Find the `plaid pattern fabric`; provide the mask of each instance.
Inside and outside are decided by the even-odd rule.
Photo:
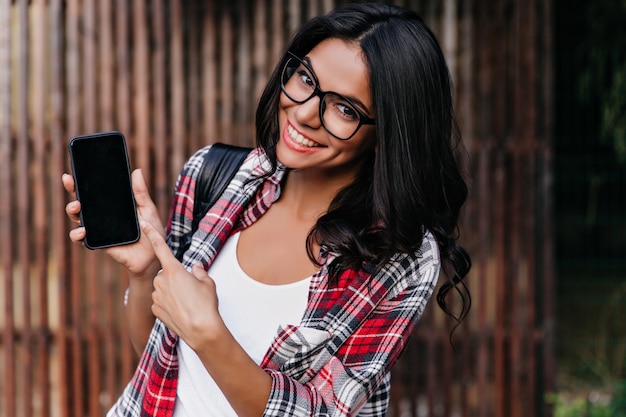
[[[390,384],[390,370],[403,350],[435,287],[440,268],[438,247],[432,234],[426,233],[420,249],[414,254],[397,254],[382,271],[372,278],[366,271],[344,271],[335,285],[328,282],[328,266],[336,255],[324,251],[319,255],[323,265],[310,284],[308,304],[301,325],[281,327],[260,366],[274,379],[264,416],[384,416],[388,407]],[[198,260],[208,267],[229,235],[254,223],[279,196],[284,169],[280,168],[273,176],[261,178],[268,161],[258,148],[250,154],[224,193],[201,222],[182,263],[188,268]],[[108,416],[171,416],[175,405],[178,362],[176,351],[177,337],[157,319],[147,345],[133,377]],[[191,228],[195,182],[204,154],[211,147],[205,147],[193,155],[182,170],[176,185],[167,232],[169,246],[175,251],[178,247],[180,237]]]

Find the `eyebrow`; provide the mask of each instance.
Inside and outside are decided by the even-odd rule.
[[[361,109],[369,118],[371,113],[367,107],[363,103],[363,102],[356,97],[340,94],[336,92],[332,91],[327,91],[321,90],[324,92],[330,92],[348,99],[353,103],[361,108]],[[309,57],[305,56],[302,60],[309,68],[319,84],[319,80],[317,79],[317,75],[313,69],[312,63]]]

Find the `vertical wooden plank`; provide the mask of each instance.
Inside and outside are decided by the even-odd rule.
[[[169,4],[170,6],[170,25],[171,29],[170,52],[171,58],[170,62],[172,106],[171,105],[172,131],[172,155],[170,159],[170,177],[175,179],[187,156],[185,141],[186,134],[185,121],[186,108],[185,105],[184,87],[183,46],[183,40],[184,26],[181,2],[177,0],[171,0]],[[205,24],[204,30],[208,30]]]
[[[464,143],[470,154],[469,158],[464,157],[461,169],[468,179],[472,172],[472,164],[469,160],[476,153],[474,144],[476,140],[475,121],[473,112],[475,97],[473,85],[478,80],[473,76],[476,72],[474,67],[475,55],[472,47],[475,42],[475,29],[473,12],[474,8],[474,0],[467,0],[461,3],[459,40],[461,53],[459,59],[458,73],[456,77],[458,120]],[[489,356],[487,341],[488,336],[486,323],[487,315],[483,310],[481,320],[485,325],[478,324],[478,319],[468,316],[468,321],[461,327],[460,331],[462,340],[460,360],[462,382],[459,386],[458,408],[460,417],[468,417],[470,414],[468,398],[468,388],[472,374],[482,374],[486,381],[486,371]],[[471,187],[470,196],[466,205],[462,212],[461,222],[462,236],[466,249],[471,252],[471,245],[477,241],[471,237],[477,235],[471,231],[479,228],[477,220],[482,217],[486,218],[483,212],[485,206],[481,205],[481,211],[477,210],[477,204],[476,199],[473,195],[476,189]],[[466,279],[472,290],[473,297],[484,300],[488,298],[485,275],[477,274],[474,268]],[[477,358],[472,354],[470,341],[474,333],[479,331],[483,332],[484,337],[478,339]],[[472,246],[483,248],[482,258],[474,265],[488,264],[488,255],[485,243]],[[485,230],[477,232],[485,237],[480,242],[487,242],[489,234],[488,221],[484,221]],[[478,285],[483,286],[482,290],[477,289]],[[480,316],[481,312],[472,314]],[[482,392],[490,392],[485,388]]]
[[[477,268],[478,286],[478,294],[474,297],[480,300],[485,300],[489,297],[488,278],[489,274],[490,248],[486,242],[490,242],[490,202],[493,196],[490,190],[491,154],[488,146],[482,146],[474,154],[478,159],[474,162],[478,167],[477,177],[478,181],[478,204],[485,210],[478,213],[478,233],[482,244],[478,245],[478,250],[475,254],[475,264]],[[476,393],[489,393],[488,379],[489,365],[491,363],[490,352],[488,345],[489,339],[489,330],[490,322],[487,309],[487,303],[479,302],[476,306],[478,338],[476,369]],[[478,400],[478,415],[482,417],[488,416],[488,401]]]
[[[99,336],[100,294],[99,288],[102,262],[103,258],[102,254],[91,251],[84,251],[80,254],[86,262],[82,277],[86,283],[86,302],[84,306],[86,327],[87,360],[84,365],[87,369],[88,381],[87,403],[85,408],[91,416],[101,414],[99,399],[101,388],[101,379],[102,367],[99,366],[101,353]],[[85,81],[82,89],[84,100],[84,127],[87,132],[93,132],[100,130],[98,126],[98,111],[100,79],[97,75],[102,75],[95,69],[99,67],[97,56],[97,38],[96,7],[95,0],[83,1],[82,18],[82,44],[83,58],[81,62]]]
[[[427,358],[429,359],[425,365],[426,371],[425,389],[427,410],[427,417],[434,417],[436,406],[436,396],[438,389],[438,376],[439,378],[435,357],[437,349],[437,337],[436,337],[438,330],[435,321],[434,308],[430,308],[428,314],[424,314],[420,320],[422,326],[426,325],[429,330],[429,337],[426,338],[426,349],[425,353]],[[418,400],[418,407],[420,406],[420,402]]]
[[[67,402],[68,396],[68,348],[67,339],[68,301],[67,261],[68,253],[67,248],[68,240],[66,232],[67,219],[64,212],[65,193],[60,183],[59,173],[68,171],[65,165],[66,139],[63,130],[65,111],[64,113],[62,62],[63,58],[62,51],[63,14],[61,0],[50,0],[49,11],[50,29],[49,33],[50,51],[49,61],[50,75],[50,121],[51,143],[50,177],[52,193],[51,198],[51,209],[55,215],[51,226],[52,244],[51,258],[56,260],[53,271],[57,280],[58,305],[59,307],[57,320],[58,326],[55,339],[58,350],[57,359],[51,373],[55,376],[53,388],[52,398],[60,417],[66,417],[70,416]]]
[[[146,2],[143,0],[133,0],[132,17],[132,35],[133,43],[132,47],[133,57],[132,63],[133,67],[133,76],[132,81],[134,88],[132,97],[133,109],[132,113],[134,130],[133,132],[132,143],[136,160],[135,167],[143,169],[151,174],[150,165],[150,143],[149,139],[150,129],[149,84],[149,60],[148,37]]]
[[[68,361],[68,372],[71,372],[70,389],[68,393],[69,409],[69,416],[77,415],[83,412],[84,396],[83,391],[84,381],[82,364],[83,360],[82,333],[80,300],[82,300],[82,281],[80,264],[81,248],[76,245],[71,245],[70,282],[70,312],[69,329],[71,340],[71,361]],[[80,37],[81,13],[80,2],[74,0],[66,3],[66,56],[67,110],[67,123],[69,135],[73,136],[81,132],[82,126],[81,122],[82,106],[80,61]]]
[[[453,81],[456,81],[457,69],[458,43],[458,7],[457,0],[444,0],[443,5],[443,9],[441,21],[441,33],[440,37],[441,47],[443,52]]]
[[[4,370],[2,383],[3,391],[0,396],[4,398],[4,404],[0,411],[3,415],[12,416],[16,414],[16,386],[15,359],[16,355],[13,293],[14,289],[14,282],[13,261],[14,257],[13,242],[14,230],[12,218],[13,212],[13,199],[12,164],[13,154],[11,122],[12,118],[11,96],[12,84],[12,51],[11,34],[13,26],[11,17],[13,10],[10,0],[1,0],[0,5],[0,238],[4,242],[0,247],[0,258],[2,275],[3,301],[3,310],[0,314],[4,317],[3,334],[0,346],[2,350],[4,362],[2,366]]]
[[[115,107],[116,111],[115,114],[116,124],[125,135],[130,135],[132,110],[130,90],[131,86],[132,70],[130,64],[130,56],[129,52],[132,47],[131,42],[129,42],[130,35],[129,30],[129,11],[131,4],[126,0],[117,0],[115,4],[115,59],[116,67],[115,88],[116,94]]]
[[[310,0],[306,2],[307,4],[307,8],[306,15],[307,19],[309,19],[319,14],[319,5],[317,0]]]
[[[504,192],[506,185],[505,167],[506,163],[505,157],[501,152],[496,152],[494,164],[495,173],[494,196],[495,213],[493,218],[494,228],[493,238],[494,246],[493,256],[495,260],[495,273],[497,278],[496,295],[498,301],[496,311],[496,325],[494,331],[495,347],[494,352],[495,394],[495,415],[505,415],[509,413],[500,414],[500,411],[507,411],[508,389],[508,382],[506,378],[506,352],[507,340],[505,316],[506,310],[507,291],[504,279],[507,275],[504,259],[506,245],[504,224],[506,217],[506,207],[504,207]],[[485,415],[487,415],[489,407],[486,403],[483,407]]]
[[[454,87],[457,74],[458,40],[458,7],[457,0],[444,0],[441,16],[441,36],[440,40],[442,49],[448,66],[453,85]],[[447,340],[445,333],[448,328],[441,320],[438,326],[440,337],[440,343],[443,347],[438,350],[444,355],[440,362],[440,366],[443,372],[440,372],[440,383],[439,387],[440,408],[443,408],[443,416],[449,417],[451,413],[452,395],[451,391],[453,378],[452,374],[453,368],[451,365],[454,358],[453,353]],[[454,100],[454,89],[452,92]],[[465,325],[469,325],[466,321]]]
[[[461,375],[456,372],[455,359],[458,351],[453,351],[452,346],[449,342],[448,332],[451,331],[451,326],[441,325],[439,329],[439,340],[441,356],[438,361],[440,369],[439,385],[440,389],[438,409],[443,411],[441,411],[443,417],[450,417],[458,411],[455,408],[456,402],[453,396],[453,391],[455,387],[455,383]],[[443,315],[439,310],[438,315]]]
[[[300,1],[289,1],[287,10],[288,14],[287,18],[288,24],[288,30],[290,35],[296,30],[301,21],[301,6]]]
[[[99,88],[98,81],[96,81],[96,69],[99,63],[97,61],[97,37],[96,14],[96,0],[82,0],[82,6],[81,46],[83,57],[81,64],[81,68],[83,72],[85,81],[83,84],[82,91],[84,95],[84,120],[86,132],[90,133],[97,129],[98,98]]]
[[[268,75],[268,63],[273,57],[268,56],[267,38],[269,23],[267,20],[267,3],[259,2],[254,2],[254,18],[253,23],[254,27],[253,32],[254,32],[253,41],[252,62],[254,78],[253,83],[254,92],[253,103],[257,103],[265,86]],[[256,106],[253,107],[256,111]],[[254,117],[254,112],[251,116]]]
[[[470,152],[476,149],[476,121],[472,111],[475,101],[475,86],[478,80],[475,76],[477,72],[475,67],[476,57],[473,49],[477,29],[474,23],[474,0],[466,0],[459,4],[458,42],[459,54],[454,83],[455,108],[457,112],[457,118],[464,146]],[[462,216],[463,229],[469,228],[475,218],[468,216],[469,210],[474,209],[471,191],[467,204],[469,208],[463,209]],[[471,175],[470,171],[472,167],[470,155],[461,155],[460,159],[462,172],[466,175]],[[464,242],[471,242],[472,234],[468,234],[463,237]]]
[[[271,23],[269,27],[271,28],[271,54],[270,59],[274,59],[276,62],[280,58],[285,46],[283,31],[283,7],[280,0],[272,0],[271,5]]]
[[[236,103],[237,110],[233,116],[236,129],[236,137],[233,138],[233,143],[244,146],[248,146],[252,143],[251,139],[253,128],[250,122],[253,112],[253,108],[256,103],[252,98],[251,67],[251,33],[250,28],[252,23],[251,20],[249,7],[246,0],[238,0],[238,16],[239,20],[237,42],[236,46],[238,58],[234,64],[233,72],[236,73],[237,81],[235,85]]]
[[[233,143],[233,112],[234,108],[233,95],[233,74],[232,74],[234,58],[233,53],[233,33],[232,10],[227,4],[223,4],[223,7],[220,22],[220,50],[221,54],[219,58],[220,78],[220,140],[229,143]]]
[[[116,330],[117,325],[115,311],[119,306],[119,298],[116,290],[119,284],[120,278],[115,274],[118,270],[109,259],[105,259],[102,266],[102,290],[101,313],[103,317],[101,336],[102,349],[100,362],[92,366],[101,366],[103,375],[101,382],[102,389],[99,395],[99,403],[106,408],[112,403],[113,397],[117,392],[116,379],[116,375],[119,371],[119,367],[118,362],[116,345],[119,340],[119,336]]]
[[[491,226],[493,214],[490,210],[494,196],[490,182],[492,168],[492,148],[489,143],[493,138],[490,128],[490,114],[492,110],[490,95],[493,76],[491,64],[490,48],[483,47],[472,50],[477,51],[478,83],[477,101],[481,104],[482,111],[477,116],[477,142],[472,153],[477,159],[477,200],[481,209],[478,213],[478,225],[479,243],[477,249],[475,263],[479,279],[477,296],[484,300],[488,298],[489,290],[487,286],[488,267],[491,257],[497,257],[487,243],[492,240],[492,230]],[[488,343],[489,333],[487,309],[487,304],[483,302],[476,305],[477,310],[478,346],[478,355],[476,363],[476,370],[477,378],[476,382],[475,395],[488,392],[488,368],[490,361]],[[488,43],[491,36],[487,29],[489,19],[487,2],[478,0],[479,13],[476,26],[476,43],[481,44]],[[494,371],[497,379],[499,374],[500,366],[499,354],[502,342],[498,336],[494,341],[495,351]],[[478,417],[484,417],[488,416],[489,402],[476,398],[474,402],[477,406]],[[500,301],[497,306],[502,306]]]
[[[204,122],[203,131],[203,144],[213,143],[218,140],[217,135],[217,70],[216,63],[217,59],[216,54],[216,27],[217,21],[215,17],[216,10],[214,2],[208,2],[205,6],[203,19],[202,42],[201,46],[202,50],[202,88],[203,118]]]
[[[33,208],[33,219],[32,223],[34,232],[35,272],[37,287],[37,300],[35,306],[38,314],[35,322],[37,327],[36,337],[33,341],[36,346],[35,359],[35,370],[33,406],[37,415],[46,417],[50,415],[49,353],[48,344],[49,325],[48,314],[48,272],[47,268],[48,254],[48,223],[47,214],[50,209],[46,195],[47,188],[45,168],[47,164],[46,148],[48,144],[48,133],[46,128],[47,100],[47,55],[46,40],[48,32],[46,10],[46,5],[42,0],[31,3],[32,29],[32,60],[34,64],[31,72],[32,100],[30,112],[32,121],[33,143],[33,179],[32,184],[33,195],[40,196]]]
[[[495,410],[494,415],[508,415],[510,407],[510,379],[506,376],[510,359],[507,348],[510,340],[506,330],[510,322],[510,309],[509,302],[511,291],[508,284],[511,279],[507,260],[510,237],[508,232],[509,224],[507,220],[510,215],[507,210],[507,167],[509,163],[503,145],[504,139],[508,133],[506,129],[509,94],[506,66],[507,48],[507,32],[509,23],[502,2],[494,4],[486,2],[481,6],[487,8],[486,19],[482,24],[488,25],[492,22],[486,45],[491,41],[492,50],[488,65],[493,68],[492,84],[489,88],[490,100],[493,102],[489,125],[492,134],[488,143],[492,143],[492,158],[494,158],[495,180],[493,184],[494,194],[492,201],[495,211],[492,221],[493,232],[492,239],[493,249],[491,253],[495,264],[495,273],[497,281],[495,295],[497,302],[494,334],[495,344]]]
[[[388,415],[391,417],[395,417],[400,415],[400,409],[402,401],[406,396],[405,392],[406,384],[406,379],[403,370],[406,369],[405,363],[407,358],[413,349],[408,347],[403,354],[399,358],[397,363],[391,371],[391,387],[388,411]],[[416,334],[414,334],[412,340],[416,340]],[[415,342],[408,342],[413,344]]]
[[[31,256],[30,233],[29,198],[31,190],[30,171],[30,124],[28,118],[28,112],[29,34],[29,8],[28,1],[22,0],[17,2],[18,12],[18,33],[17,48],[18,52],[17,73],[17,151],[15,161],[20,170],[27,170],[21,175],[16,175],[17,229],[26,232],[18,234],[17,243],[18,253],[16,258],[19,269],[18,278],[22,288],[20,292],[22,317],[20,324],[22,328],[17,330],[20,336],[19,343],[21,347],[18,365],[23,367],[21,372],[22,386],[17,392],[18,398],[21,394],[25,398],[33,398],[33,372],[31,339],[32,335],[31,320],[31,294],[30,266]],[[17,414],[27,417],[32,416],[32,403],[23,404],[23,408]]]
[[[115,90],[116,94],[115,117],[120,130],[128,135],[131,130],[131,121],[132,107],[130,97],[132,74],[129,52],[131,48],[130,36],[129,32],[131,3],[126,0],[117,0],[115,4],[115,24],[116,80]],[[123,316],[120,321],[119,352],[122,372],[118,376],[118,390],[113,394],[117,395],[130,378],[134,369],[134,362],[133,349],[128,336],[127,321]],[[116,270],[116,276],[120,278],[121,295],[118,291],[118,298],[114,302],[117,308],[120,308],[127,282],[126,269],[120,266]],[[131,163],[135,163],[134,157]]]
[[[169,206],[170,190],[168,186],[167,153],[166,143],[167,129],[167,119],[165,95],[166,81],[165,73],[166,63],[166,28],[165,21],[164,0],[154,0],[152,7],[152,62],[153,76],[152,91],[153,103],[152,116],[154,123],[154,131],[153,138],[154,148],[155,170],[153,177],[155,185],[152,195],[160,213],[167,213]]]
[[[102,377],[100,381],[102,388],[99,394],[99,403],[111,403],[111,397],[116,391],[116,373],[119,369],[116,359],[116,342],[118,338],[115,329],[115,310],[118,304],[114,304],[113,299],[116,295],[116,283],[119,279],[115,274],[117,270],[110,259],[101,257],[101,275],[100,284],[102,289],[100,300],[102,306],[100,313],[102,317],[101,348],[101,358],[99,362],[91,365],[102,369]],[[115,61],[113,34],[113,4],[109,1],[99,1],[97,5],[98,22],[97,29],[98,36],[97,51],[98,75],[99,121],[99,130],[107,130],[120,129],[116,125],[114,119]],[[102,363],[107,366],[98,366]]]
[[[407,376],[407,397],[402,411],[408,412],[411,417],[419,410],[424,410],[428,400],[427,396],[428,394],[426,384],[426,380],[428,376],[428,369],[424,365],[420,359],[420,355],[426,355],[427,349],[427,343],[430,333],[430,312],[432,309],[427,308],[424,312],[420,324],[421,331],[418,338],[412,338],[416,341],[410,355],[407,368],[404,372]]]
[[[203,33],[202,22],[208,17],[204,14],[206,2],[189,2],[186,7],[184,21],[187,27],[185,42],[185,50],[187,64],[185,90],[188,105],[186,113],[186,117],[188,125],[188,131],[185,141],[187,145],[187,153],[190,154],[197,149],[200,142],[206,139],[201,137],[202,133],[201,118],[202,104],[203,98],[201,95],[201,80],[202,58],[199,53],[201,46],[201,37]]]
[[[431,308],[427,307],[418,326],[416,328],[416,332],[411,338],[410,345],[401,357],[401,363],[400,367],[395,367],[392,374],[396,381],[401,384],[401,388],[397,390],[398,400],[396,407],[397,412],[399,416],[413,416],[417,409],[423,409],[424,395],[426,388],[424,383],[427,371],[420,361],[420,353],[425,351],[424,347],[429,336],[430,330],[428,323]]]
[[[117,128],[114,119],[115,63],[113,33],[113,4],[109,1],[100,1],[94,6],[91,18],[95,20],[93,23],[95,25],[93,34],[97,37],[97,49],[94,54],[94,61],[98,70],[96,74],[98,82],[94,83],[97,88],[98,106],[97,113],[99,130],[112,130]]]

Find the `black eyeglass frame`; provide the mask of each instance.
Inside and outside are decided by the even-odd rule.
[[[357,105],[351,100],[340,94],[333,91],[322,91],[319,87],[319,81],[315,73],[309,65],[302,59],[293,53],[289,51],[287,53],[288,58],[286,59],[281,72],[280,81],[281,89],[286,96],[292,101],[298,104],[302,104],[308,101],[314,97],[319,97],[320,101],[319,110],[319,118],[325,130],[334,137],[340,140],[349,140],[356,134],[362,125],[375,125],[375,119],[369,117],[361,111]],[[352,106],[359,116],[359,123],[352,134],[346,138],[341,138],[329,130],[326,126],[323,116],[325,109],[325,97],[330,94],[332,94],[347,102]],[[287,65],[292,57],[293,58],[307,69],[310,73],[315,83],[314,89],[310,96],[303,100],[297,100],[291,97],[287,92],[285,86],[285,72],[287,69]],[[292,73],[288,79],[290,79],[293,75]]]

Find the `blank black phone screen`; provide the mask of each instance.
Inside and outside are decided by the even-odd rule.
[[[90,135],[77,136],[70,140],[69,147],[77,197],[81,204],[81,221],[86,231],[85,246],[92,249],[131,243],[139,239],[140,234],[130,176],[130,170],[126,145],[124,137],[120,132],[106,132]]]

